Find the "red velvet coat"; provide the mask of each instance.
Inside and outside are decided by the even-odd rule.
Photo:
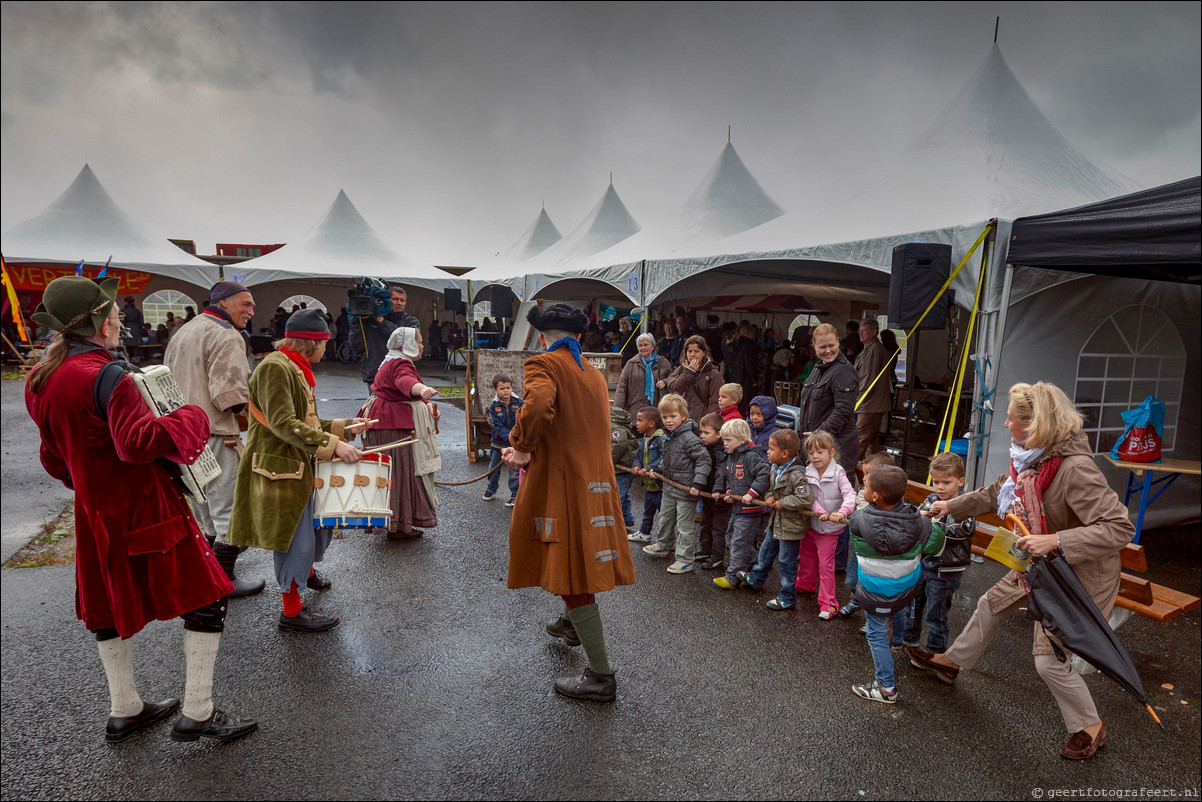
[[[113,357],[106,351],[96,350],[68,357],[50,378],[40,395],[25,389],[26,405],[41,434],[41,461],[48,473],[75,490],[77,615],[90,630],[114,627],[123,638],[139,632],[149,621],[170,619],[209,604],[233,590],[202,535],[174,479],[156,459],[165,458],[180,462],[194,462],[209,437],[208,418],[200,407],[189,405],[157,419],[142,397],[133,380],[127,377],[120,380],[109,402],[107,423],[96,411],[92,394],[96,373]]]

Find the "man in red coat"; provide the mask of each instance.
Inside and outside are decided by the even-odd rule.
[[[201,408],[189,405],[157,418],[129,376],[104,370],[115,359],[109,350],[119,344],[121,325],[115,298],[119,279],[98,280],[71,276],[52,281],[33,319],[60,332],[27,381],[25,403],[41,434],[40,458],[47,472],[75,491],[77,615],[96,636],[112,699],[105,739],[115,743],[174,713],[181,703],[175,698],[152,704],[141,699],[134,683],[131,637],[151,621],[183,617],[187,691],[170,737],[192,742],[203,736],[226,741],[247,734],[258,726],[215,709],[212,700],[212,675],[226,611],[226,596],[233,588],[205,542],[166,462],[191,463],[201,454],[209,435],[208,419]]]

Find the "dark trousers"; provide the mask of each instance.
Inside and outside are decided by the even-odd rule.
[[[698,550],[698,554],[710,554],[712,559],[725,563],[726,539],[725,534],[729,524],[732,506],[723,502],[703,498]]]
[[[850,541],[850,532],[849,528],[845,526],[838,536],[838,540],[835,555],[835,571],[845,571],[847,567]]]
[[[924,619],[928,630],[926,645],[926,650],[935,653],[942,653],[946,650],[948,634],[948,616],[953,595],[960,586],[962,574],[957,573],[937,578],[921,578],[918,584],[916,594],[907,611],[906,626],[904,637],[905,644],[919,645]]]
[[[653,528],[655,518],[660,509],[662,500],[662,491],[652,491],[646,490],[644,494],[644,510],[641,531],[643,533],[654,535],[655,531]]]

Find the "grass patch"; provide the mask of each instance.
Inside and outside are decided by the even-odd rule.
[[[3,567],[9,569],[71,564],[75,562],[76,545],[73,501],[68,500],[58,512],[44,523],[39,533],[11,558]]]
[[[18,372],[5,370],[5,371],[0,372],[0,380],[11,381],[17,381],[24,380],[25,376]]]
[[[441,396],[448,398],[462,398],[464,395],[464,389],[462,385],[452,385],[450,386],[443,386],[435,387]]]

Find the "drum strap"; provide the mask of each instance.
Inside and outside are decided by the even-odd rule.
[[[263,413],[252,401],[248,400],[248,404],[247,408],[252,417],[260,424],[265,427],[269,428],[268,423]]]
[[[106,363],[96,375],[93,388],[93,399],[94,407],[101,418],[107,420],[107,408],[112,395],[121,379],[130,372],[142,372],[136,366],[122,360],[115,360]]]

